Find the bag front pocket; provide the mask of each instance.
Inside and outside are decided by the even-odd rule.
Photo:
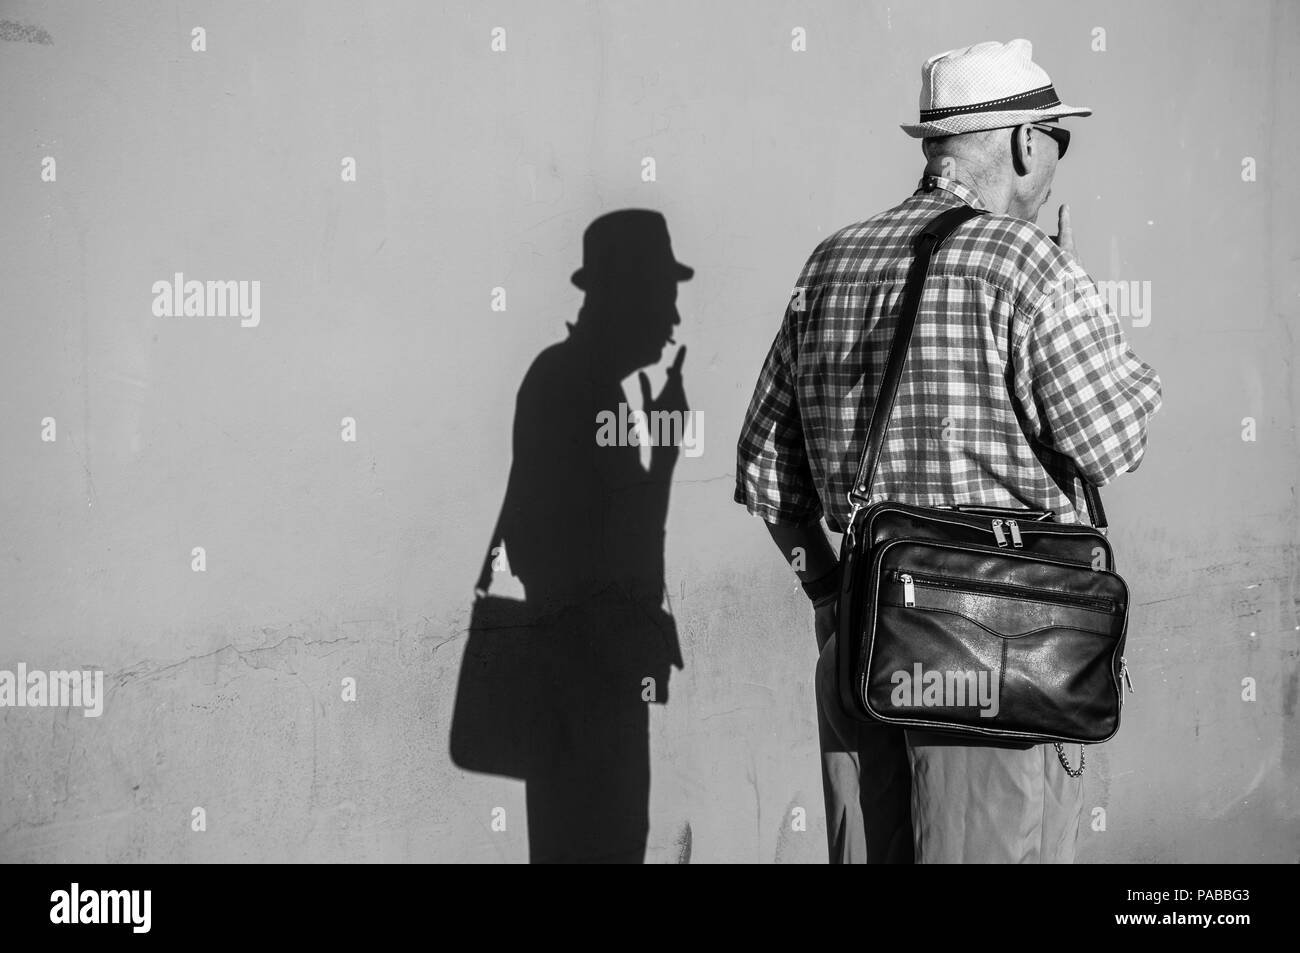
[[[1118,727],[1119,686],[1116,665],[1125,635],[1127,593],[1121,578],[1110,572],[1023,555],[929,541],[895,540],[882,547],[873,572],[875,601],[864,635],[861,689],[865,707],[879,720],[920,726],[947,727],[977,734],[1096,741],[1111,736]]]

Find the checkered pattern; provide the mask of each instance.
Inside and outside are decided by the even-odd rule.
[[[1161,406],[1161,384],[1154,370],[1135,355],[1096,284],[1037,225],[1004,215],[982,215],[964,224],[935,252],[871,497],[925,505],[960,503],[1053,508],[1062,522],[1078,522],[1085,503],[1078,474],[1102,487],[1122,471],[1136,469],[1144,453],[1148,420]],[[761,371],[738,444],[735,500],[770,523],[808,524],[824,516],[832,530],[841,531],[851,510],[846,497],[854,478],[892,339],[915,236],[936,214],[961,202],[983,209],[977,194],[955,180],[923,177],[915,194],[893,209],[832,234],[815,249],[797,282],[805,300],[794,294]]]

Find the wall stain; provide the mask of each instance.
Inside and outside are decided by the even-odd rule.
[[[53,45],[53,40],[50,34],[44,29],[40,27],[8,20],[0,20],[0,41],[35,43],[41,45]]]
[[[677,864],[689,864],[691,856],[693,839],[691,826],[688,820],[676,841],[678,849],[678,853]]]
[[[1286,680],[1282,694],[1282,706],[1284,715],[1289,718],[1295,714],[1296,709],[1297,697],[1300,693],[1300,672],[1294,671]]]

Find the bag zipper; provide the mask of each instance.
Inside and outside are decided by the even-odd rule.
[[[1121,664],[1121,673],[1127,686],[1129,693],[1135,693],[1125,657],[1121,656],[1120,658]]]
[[[966,515],[978,516],[982,518],[993,518],[975,511],[980,510],[1008,511],[1019,512],[1013,508],[994,505],[970,504],[934,504],[930,508],[957,512]],[[1025,518],[1026,522],[1054,522],[1049,518],[1055,515],[1055,510],[1029,510]],[[962,509],[962,507],[969,507],[969,509]],[[1071,525],[1069,524],[1054,524],[1058,525]]]
[[[1011,537],[1013,548],[1023,548],[1023,542],[1018,521],[1014,519],[992,519],[992,531],[999,548],[1007,546],[1007,541],[1002,529],[1004,524]]]
[[[1115,600],[1104,597],[1089,597],[1031,587],[1015,586],[984,583],[938,576],[919,576],[912,573],[895,570],[893,574],[895,580],[901,582],[904,588],[904,603],[906,607],[915,607],[915,589],[916,585],[986,593],[1024,599],[1027,594],[1033,594],[1034,601],[1083,606],[1113,612],[1116,607]]]
[[[1008,544],[1006,532],[1010,532],[1010,541],[1013,548],[1023,548],[1023,538],[1019,521],[1015,519],[994,518],[991,522],[991,530],[998,548],[1006,548]],[[1025,528],[1025,532],[1042,533],[1057,536],[1077,535],[1074,530],[1097,534],[1096,528],[1082,523],[1073,524],[1065,523],[1042,523],[1036,520],[1030,520],[1035,526]],[[931,517],[941,522],[976,530],[985,529],[980,524],[985,517],[961,512],[949,506],[915,507],[909,504],[891,503],[894,509],[907,513],[914,513],[918,510],[931,509],[948,509],[953,515],[967,517],[976,521],[975,523]],[[850,521],[849,530],[856,521],[856,513]],[[864,532],[869,531],[870,526],[864,526]],[[846,530],[847,535],[853,536]],[[1062,528],[1066,532],[1059,532]]]

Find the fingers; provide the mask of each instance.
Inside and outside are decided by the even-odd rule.
[[[687,347],[683,345],[678,349],[673,362],[667,370],[667,381],[674,382],[672,393],[677,395],[681,389],[680,378]],[[643,406],[649,407],[657,404],[652,395],[650,382],[645,372],[641,371],[638,375],[643,401]],[[666,384],[664,390],[660,396],[660,401],[665,400],[671,389]]]
[[[1076,264],[1082,267],[1078,254],[1075,248],[1069,204],[1063,204],[1059,207],[1058,216],[1058,234],[1054,236],[1054,240],[1063,252]]]
[[[1070,210],[1068,204],[1062,204],[1059,209],[1058,218],[1058,234],[1061,246],[1073,246],[1073,241],[1072,228],[1070,214]]]
[[[683,344],[679,349],[671,366],[668,371],[669,374],[680,375],[682,369],[687,347]]]

